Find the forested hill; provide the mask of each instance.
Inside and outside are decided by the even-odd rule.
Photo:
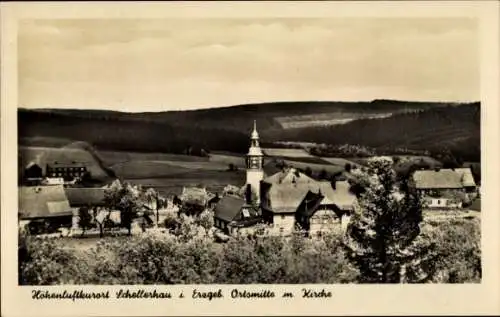
[[[72,111],[68,113],[46,111],[18,110],[18,135],[21,141],[26,138],[43,140],[43,137],[58,138],[88,142],[98,149],[107,150],[150,152],[182,153],[191,147],[195,152],[204,149],[243,152],[247,149],[248,138],[247,134],[236,132],[229,133],[224,129],[219,127],[207,128],[196,127],[187,122],[181,126],[174,127],[168,123],[152,122],[135,118],[125,118],[110,116],[95,116],[85,111]]]
[[[59,110],[53,109],[33,110],[19,109],[19,137],[57,137],[89,142],[98,148],[137,151],[158,151],[179,153],[190,147],[198,147],[210,150],[222,150],[244,153],[248,147],[248,135],[254,119],[258,120],[258,126],[262,139],[269,142],[287,140],[337,144],[358,144],[376,147],[385,146],[402,146],[424,148],[445,145],[453,147],[462,147],[476,144],[479,148],[479,103],[457,105],[449,103],[410,102],[386,100],[377,100],[370,102],[290,102],[243,105],[230,107],[185,111],[177,111],[153,113],[129,113],[94,110]]]
[[[317,101],[285,102],[277,102],[239,105],[227,107],[177,111],[129,113],[105,110],[83,110],[51,109],[35,110],[38,112],[42,112],[82,118],[87,118],[100,120],[154,122],[171,125],[176,127],[188,125],[192,127],[208,129],[219,127],[225,130],[237,131],[247,133],[251,129],[253,119],[258,121],[259,132],[264,136],[272,137],[275,130],[280,130],[287,127],[284,123],[301,121],[306,126],[313,124],[319,119],[330,118],[356,119],[384,115],[422,110],[451,105],[456,105],[452,103],[422,102],[413,102],[378,99],[368,102],[339,102]]]
[[[294,141],[298,139],[307,142],[324,143],[336,145],[341,144],[356,144],[381,149],[387,149],[404,148],[437,152],[447,149],[451,151],[465,160],[480,161],[480,103],[474,103],[451,107],[441,107],[410,113],[397,114],[386,118],[374,119],[360,119],[345,124],[326,127],[313,127],[283,131],[282,135],[276,135],[277,139],[285,141]]]

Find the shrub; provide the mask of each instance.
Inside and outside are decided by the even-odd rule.
[[[80,261],[76,254],[70,250],[66,250],[57,245],[55,240],[47,238],[38,238],[24,235],[19,238],[19,285],[41,285],[64,284],[79,284],[80,278],[85,276],[85,263]]]
[[[434,263],[437,274],[433,281],[444,283],[480,283],[482,274],[481,257],[480,221],[477,219],[452,219],[445,221],[428,222],[422,229],[429,240],[434,242],[436,255]]]
[[[162,233],[158,231],[149,231],[138,236],[126,237],[104,237],[93,248],[86,250],[75,250],[64,246],[65,240],[36,238],[21,233],[19,239],[19,283],[23,285],[78,284],[238,284],[269,283],[302,284],[315,283],[353,283],[359,280],[360,272],[348,259],[344,246],[344,237],[333,233],[324,235],[320,238],[306,238],[302,232],[296,232],[290,237],[276,237],[265,235],[265,228],[255,235],[235,236],[223,245],[215,242],[212,234],[191,218],[183,215],[179,219],[179,224],[172,233]],[[424,244],[430,252],[424,257],[420,257],[416,263],[408,263],[406,269],[409,280],[422,280],[422,271],[434,273],[430,282],[439,283],[454,283],[477,282],[481,280],[480,228],[478,219],[449,220],[428,220],[423,223],[421,233],[415,241],[415,250]]]

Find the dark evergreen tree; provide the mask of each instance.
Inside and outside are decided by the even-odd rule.
[[[422,282],[432,277],[432,246],[424,240],[418,239],[420,234],[420,224],[422,220],[422,207],[421,199],[417,193],[408,188],[404,192],[397,186],[395,173],[392,167],[393,163],[390,158],[380,157],[369,160],[367,171],[359,177],[364,177],[365,185],[364,191],[360,196],[359,205],[348,227],[346,238],[346,246],[350,258],[360,271],[360,282],[369,283],[383,283]]]

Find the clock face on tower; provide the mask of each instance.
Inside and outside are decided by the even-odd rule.
[[[253,157],[251,158],[250,159],[250,167],[253,168],[259,168],[260,166],[260,162],[259,158]]]

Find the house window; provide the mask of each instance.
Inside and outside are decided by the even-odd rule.
[[[283,213],[281,216],[282,221],[283,220],[285,219],[285,215]]]
[[[243,209],[242,212],[244,218],[248,218],[250,217],[250,213],[249,213],[248,209]]]
[[[437,202],[438,206],[439,205],[441,204],[441,200],[438,199]]]
[[[280,227],[280,234],[283,234],[284,232],[284,228],[282,227]]]

